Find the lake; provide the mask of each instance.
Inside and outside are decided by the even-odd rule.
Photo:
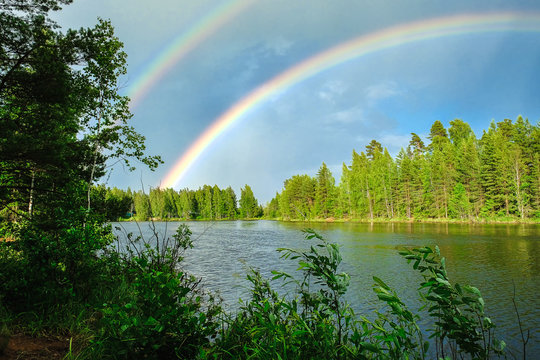
[[[512,301],[515,283],[517,305],[524,327],[530,330],[531,339],[528,346],[528,355],[540,354],[540,225],[496,224],[492,225],[425,223],[292,223],[260,220],[256,221],[186,222],[193,233],[194,247],[185,254],[184,267],[188,272],[202,278],[206,287],[220,293],[228,310],[233,311],[238,308],[238,298],[248,299],[248,283],[245,279],[248,267],[254,267],[267,277],[271,277],[271,270],[282,270],[292,272],[297,268],[297,262],[281,259],[276,249],[282,247],[307,250],[311,242],[304,239],[303,228],[311,227],[329,240],[340,244],[343,258],[342,270],[351,275],[351,283],[345,298],[357,312],[373,318],[374,309],[380,309],[382,305],[372,290],[372,276],[378,276],[395,290],[403,301],[415,312],[419,306],[417,291],[422,276],[397,253],[400,248],[438,245],[446,261],[449,277],[452,283],[468,284],[479,288],[486,302],[486,312],[497,326],[496,337],[504,339],[513,353],[520,352],[521,344],[519,329]],[[147,240],[152,237],[151,222],[129,223],[113,223],[123,230],[114,230],[122,237],[125,231],[143,235]],[[155,230],[161,237],[172,236],[180,222],[155,222]],[[275,282],[278,289],[281,282]]]

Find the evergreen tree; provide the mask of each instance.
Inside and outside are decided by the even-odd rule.
[[[225,217],[229,219],[235,219],[237,214],[237,199],[236,195],[231,187],[230,186],[226,188],[223,194],[224,199],[224,203]]]
[[[404,208],[404,213],[407,218],[411,218],[413,214],[412,212],[413,208],[413,184],[414,174],[413,169],[412,162],[407,153],[402,148],[397,157],[397,162],[399,171],[400,195],[400,207]]]
[[[298,219],[307,220],[312,218],[314,202],[316,191],[316,180],[307,175],[296,175],[291,178],[284,181],[284,188],[279,199],[280,209],[282,216],[286,219]]]
[[[449,202],[449,213],[452,218],[457,218],[464,219],[469,217],[469,213],[470,207],[469,200],[465,188],[461,183],[457,183],[454,188]]]
[[[466,123],[459,119],[454,120],[450,121],[450,127],[448,131],[449,135],[450,135],[450,139],[454,145],[459,145],[459,143],[468,139],[471,135],[474,136],[474,134],[471,129],[469,124]]]
[[[417,156],[424,153],[425,149],[425,147],[424,143],[419,136],[415,133],[411,133],[412,138],[411,139],[409,143],[409,146],[412,150],[413,156]]]
[[[351,181],[350,170],[344,162],[342,165],[342,173],[340,183],[337,190],[338,197],[337,201],[336,214],[341,218],[346,218],[351,216],[352,212],[351,187]]]
[[[442,123],[438,120],[436,121],[435,121],[430,130],[430,134],[428,137],[431,141],[430,146],[429,144],[429,149],[432,150],[435,148],[439,148],[440,149],[443,144],[447,141],[448,141],[448,136],[447,132]]]
[[[316,180],[317,178],[315,201],[315,216],[326,218],[333,215],[333,206],[335,195],[334,196],[335,188],[335,181],[330,171],[327,167],[325,163],[323,162],[317,174]]]
[[[260,216],[260,211],[257,200],[254,195],[252,190],[249,185],[245,185],[245,187],[241,189],[241,195],[239,203],[239,210],[241,218],[254,218]]]
[[[267,218],[272,219],[276,219],[280,217],[281,215],[279,208],[279,202],[280,194],[276,192],[276,193],[275,197],[271,199],[271,200],[267,205],[264,210],[264,216]]]
[[[150,201],[148,195],[147,195],[141,191],[134,193],[134,199],[133,197],[134,206],[136,214],[136,219],[140,221],[144,221],[148,220],[151,216],[150,205]]]
[[[381,144],[375,140],[371,140],[371,141],[366,147],[366,156],[367,156],[369,160],[373,160],[375,155],[378,153],[382,153],[383,149]]]
[[[457,147],[456,163],[457,177],[458,182],[464,185],[468,198],[471,203],[471,208],[473,216],[479,216],[481,208],[483,207],[484,201],[484,196],[481,184],[481,161],[477,141],[473,134],[460,143]]]
[[[354,217],[368,217],[373,218],[372,199],[369,189],[368,174],[369,169],[368,164],[368,160],[363,151],[360,155],[353,150],[353,157],[351,167],[351,196],[353,204]]]

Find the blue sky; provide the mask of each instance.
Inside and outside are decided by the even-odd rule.
[[[276,191],[281,191],[285,179],[295,174],[314,175],[323,161],[329,166],[338,184],[343,162],[350,163],[353,148],[360,152],[371,139],[377,139],[394,155],[409,142],[411,131],[425,137],[434,121],[441,120],[446,127],[452,119],[459,118],[469,123],[479,138],[492,120],[514,119],[521,114],[535,124],[540,120],[540,33],[497,32],[465,35],[421,41],[371,54],[337,66],[294,86],[265,102],[217,139],[175,188],[197,188],[207,183],[224,188],[231,185],[239,196],[241,186],[248,183],[261,202],[269,201]],[[199,45],[171,69],[133,110],[132,125],[147,138],[148,153],[161,155],[165,163],[153,173],[141,166],[134,172],[115,167],[107,179],[107,186],[138,189],[158,186],[177,160],[206,127],[235,102],[269,79],[306,58],[347,40],[398,24],[456,14],[508,11],[540,12],[538,1],[393,1],[261,0],[255,2]],[[202,0],[77,0],[53,16],[63,27],[93,26],[98,16],[111,20],[128,56],[128,74],[122,81],[125,93],[144,72],[149,63],[178,36],[223,2]]]

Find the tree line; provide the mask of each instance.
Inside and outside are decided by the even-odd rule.
[[[114,221],[120,218],[133,217],[138,220],[179,218],[187,220],[197,219],[210,220],[224,220],[257,218],[263,216],[263,209],[256,199],[250,186],[246,185],[241,189],[240,200],[234,191],[230,186],[225,189],[220,189],[217,185],[211,186],[205,185],[197,190],[184,189],[179,191],[169,188],[165,189],[153,188],[147,194],[143,190],[134,192],[130,189],[124,190],[116,188],[106,188],[103,184],[92,188],[91,197],[94,211],[101,214],[108,220]]]
[[[540,127],[519,116],[515,122],[506,118],[503,122],[492,122],[478,140],[469,124],[459,119],[451,120],[448,131],[440,121],[434,121],[428,137],[430,143],[426,145],[418,134],[412,133],[408,148],[402,148],[394,159],[377,140],[372,140],[360,154],[353,150],[351,164],[343,163],[340,181],[338,185],[324,161],[314,178],[308,175],[296,175],[285,181],[282,191],[275,196],[265,208],[265,216],[270,218],[293,219],[335,218],[342,219],[413,218],[464,219],[503,217],[511,217],[523,219],[540,217]]]

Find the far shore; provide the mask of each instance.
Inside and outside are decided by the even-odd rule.
[[[472,224],[477,225],[500,224],[515,224],[540,225],[540,219],[527,219],[505,218],[486,218],[464,219],[425,218],[408,219],[406,218],[396,218],[390,219],[386,218],[362,219],[352,219],[318,218],[305,220],[297,219],[265,218],[230,219],[197,219],[175,218],[152,218],[145,220],[139,220],[133,218],[119,219],[118,222],[146,221],[165,222],[176,222],[193,221],[202,222],[239,221],[251,221],[264,220],[297,223],[427,223],[450,224]]]

